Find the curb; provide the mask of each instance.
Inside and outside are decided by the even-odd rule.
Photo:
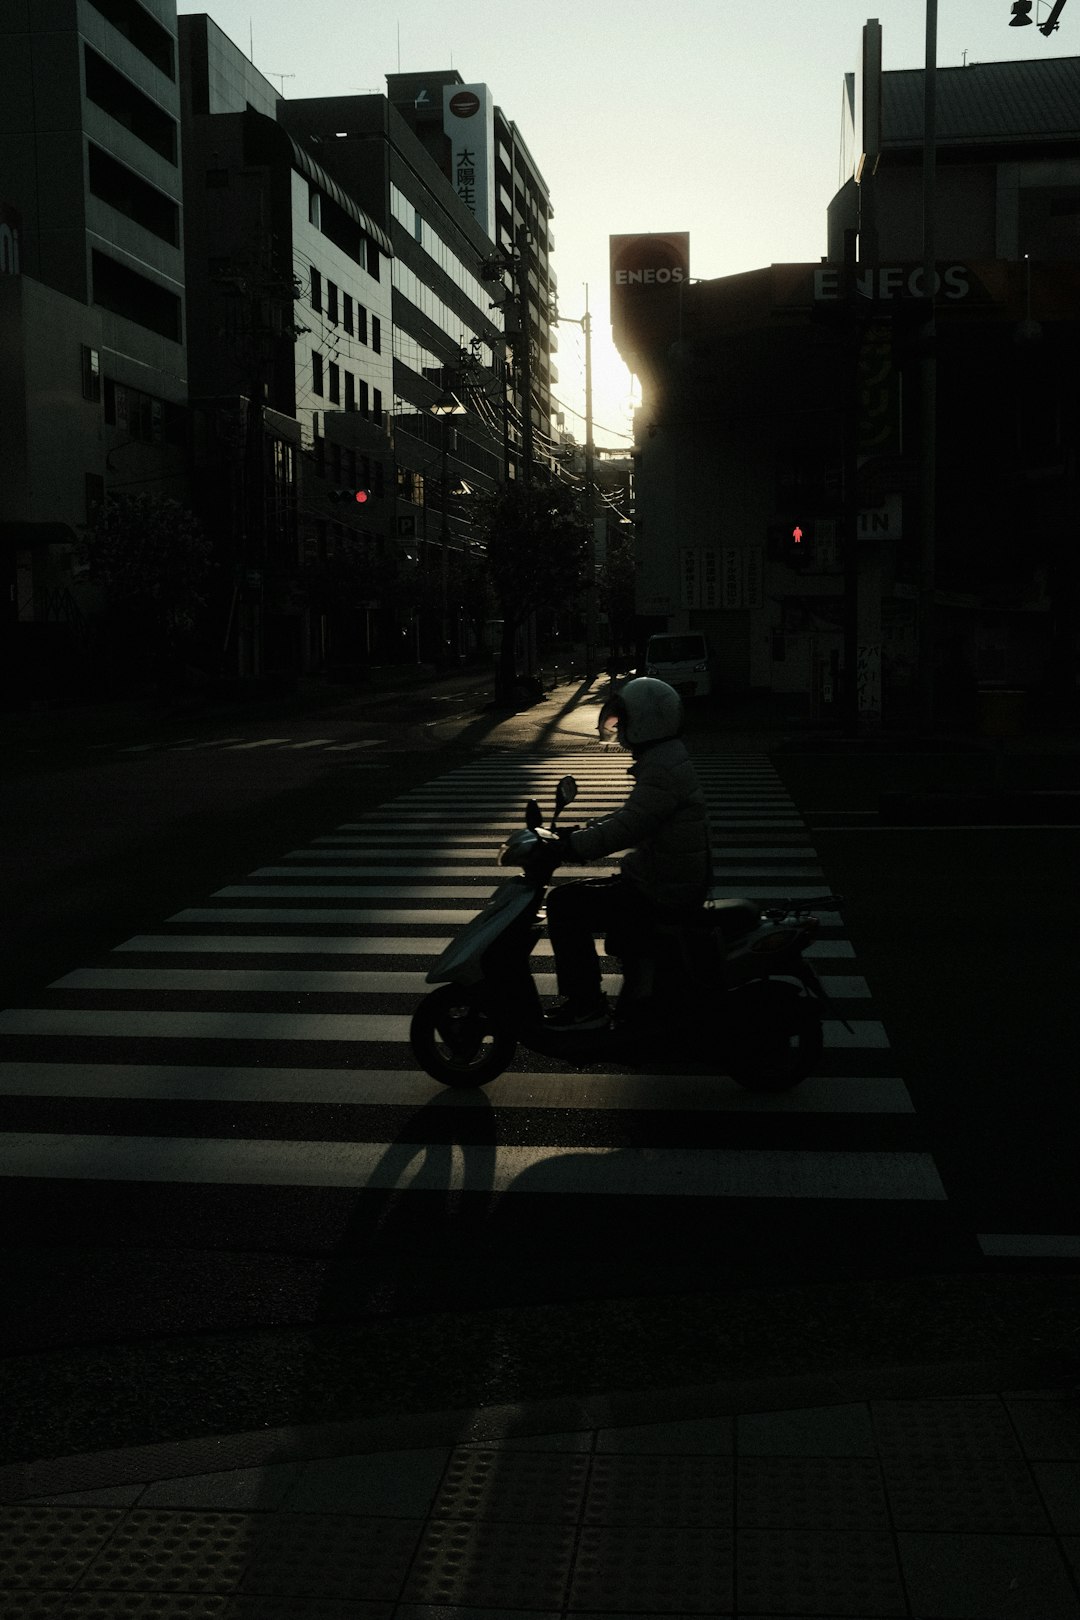
[[[756,1413],[857,1404],[883,1400],[969,1398],[1006,1393],[1048,1396],[1077,1388],[1080,1366],[1075,1357],[1056,1356],[844,1370],[829,1374],[725,1382],[655,1391],[622,1391],[517,1404],[406,1414],[198,1438],[0,1466],[0,1502],[302,1461],[394,1451],[503,1443],[508,1438],[681,1422],[700,1422]]]

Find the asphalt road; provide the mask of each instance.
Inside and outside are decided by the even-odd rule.
[[[0,1386],[24,1416],[8,1443],[15,1456],[187,1432],[361,1411],[715,1377],[717,1369],[791,1370],[840,1356],[901,1360],[919,1344],[952,1356],[988,1342],[1070,1342],[1075,1263],[1054,1258],[1055,1242],[1080,1232],[1075,1180],[1077,1007],[1075,906],[1079,833],[1061,829],[888,829],[866,814],[882,781],[969,776],[979,760],[836,761],[795,745],[774,754],[777,771],[810,827],[780,835],[814,846],[829,886],[849,896],[844,922],[891,1044],[890,1070],[908,1088],[915,1117],[889,1125],[889,1146],[932,1151],[948,1209],[884,1208],[856,1234],[812,1210],[714,1208],[706,1221],[688,1220],[685,1200],[613,1206],[588,1232],[570,1207],[553,1219],[550,1201],[470,1218],[452,1193],[392,1198],[371,1219],[344,1193],[212,1187],[193,1200],[173,1186],[128,1186],[116,1200],[62,1179],[6,1186],[3,1279],[9,1322]],[[286,851],[474,761],[509,759],[526,746],[588,747],[597,697],[565,695],[514,717],[493,713],[468,680],[368,707],[281,716],[228,715],[166,724],[132,713],[8,740],[0,871],[8,920],[0,1006],[32,1005],[45,986]],[[652,1152],[723,1143],[731,1120],[667,1119],[655,1109],[609,1121],[568,1113],[567,1147],[599,1129],[609,1143]],[[234,1103],[214,1134],[347,1143],[355,1127],[348,1109],[308,1102],[283,1112]],[[848,1149],[862,1144],[852,1120],[741,1118],[737,1147]],[[4,1099],[9,1131],[101,1130],[101,1105]],[[415,1118],[373,1110],[368,1134],[397,1142],[455,1140],[437,1102]],[[688,726],[692,750],[713,758],[771,747],[776,736],[740,736],[700,711]],[[115,1132],[184,1135],[195,1114],[127,1102],[111,1105]],[[482,1102],[467,1139],[482,1155],[497,1126]],[[96,1381],[106,1400],[55,1402],[51,1390]],[[122,1395],[136,1378],[146,1393],[137,1422]],[[523,1109],[517,1141],[528,1149],[531,1115]],[[386,964],[400,970],[420,965],[406,954]],[[368,1063],[401,1061],[373,1048]]]

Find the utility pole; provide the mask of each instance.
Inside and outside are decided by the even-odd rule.
[[[520,329],[519,354],[522,401],[522,442],[523,476],[527,486],[532,477],[533,465],[532,381],[532,343],[529,313],[529,291],[527,258],[528,232],[526,225],[520,225],[516,234],[516,260],[514,269]]]
[[[577,319],[556,314],[553,318],[556,324],[575,324],[582,327],[585,341],[585,407],[586,437],[584,514],[587,531],[586,590],[586,677],[590,678],[594,675],[598,634],[595,568],[595,453],[592,386],[592,328],[588,302],[588,286],[586,285],[585,312],[583,318]]]
[[[930,729],[935,721],[935,591],[936,515],[936,450],[937,380],[935,300],[936,272],[935,210],[936,206],[936,68],[937,0],[926,0],[923,177],[923,288],[926,316],[921,335],[920,379],[921,388],[920,435],[920,552],[918,634],[919,680],[923,723]]]

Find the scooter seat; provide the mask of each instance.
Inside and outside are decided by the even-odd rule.
[[[727,898],[708,901],[704,910],[708,926],[719,932],[724,941],[729,943],[744,937],[760,924],[760,907],[750,900],[743,898]]]

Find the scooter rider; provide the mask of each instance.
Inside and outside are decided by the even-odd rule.
[[[613,736],[633,754],[632,789],[622,808],[583,828],[560,834],[563,861],[590,861],[627,849],[619,874],[601,879],[584,879],[553,887],[547,898],[547,919],[562,1004],[545,1016],[549,1027],[571,1030],[601,1029],[609,1018],[593,936],[654,918],[674,917],[697,910],[705,901],[712,872],[705,799],[689,754],[682,740],[683,706],[678,693],[666,683],[648,676],[631,680],[601,707],[597,728],[603,741]]]

